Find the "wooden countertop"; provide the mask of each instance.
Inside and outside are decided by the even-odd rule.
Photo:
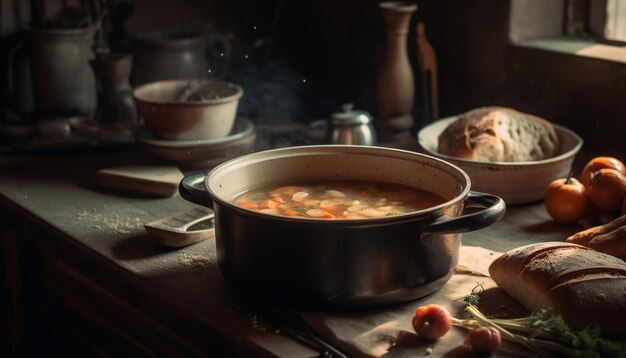
[[[153,324],[157,331],[168,337],[186,354],[199,355],[223,354],[245,356],[252,354],[259,355],[300,357],[315,356],[316,352],[281,334],[277,334],[262,327],[254,315],[253,304],[238,294],[223,278],[217,265],[214,241],[209,240],[181,249],[163,248],[145,232],[143,224],[195,206],[178,196],[157,199],[101,189],[94,184],[93,178],[98,169],[130,164],[151,164],[151,159],[133,151],[107,154],[90,153],[59,156],[51,155],[0,157],[0,209],[3,213],[4,225],[15,229],[55,261],[80,274],[86,280],[93,282],[110,294],[129,304],[129,309]],[[556,224],[548,216],[541,203],[508,207],[504,219],[491,227],[463,235],[463,245],[482,246],[491,250],[503,251],[533,242],[560,241],[581,228]]]

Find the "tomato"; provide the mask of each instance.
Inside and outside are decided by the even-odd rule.
[[[586,188],[576,179],[571,176],[567,178],[555,179],[549,184],[544,197],[544,205],[549,215],[556,221],[560,223],[567,224],[575,223],[579,220],[584,217],[588,209],[589,201]]]
[[[415,315],[412,320],[412,324],[415,331],[422,338],[433,340],[437,340],[443,336],[450,330],[452,322],[451,314],[449,312],[445,307],[437,304],[431,304],[417,308]]]
[[[622,208],[624,199],[626,196],[626,177],[619,171],[615,169],[603,168],[593,173],[589,183],[588,194],[591,200],[598,209],[609,211],[616,211]]]
[[[474,351],[478,353],[491,353],[497,350],[501,343],[501,335],[499,331],[493,327],[480,327],[471,330],[466,340],[466,345]]]
[[[613,157],[603,156],[599,156],[601,157],[596,157],[590,160],[583,169],[580,180],[581,183],[587,187],[589,187],[589,184],[592,174],[600,169],[605,168],[609,168],[614,169],[626,175],[626,168],[622,162],[618,159]]]

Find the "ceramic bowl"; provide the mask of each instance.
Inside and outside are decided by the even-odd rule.
[[[156,138],[145,128],[138,129],[135,139],[140,147],[146,152],[156,157],[176,165],[184,170],[207,169],[211,168],[227,160],[246,154],[250,153],[256,138],[256,132],[253,123],[245,119],[238,119],[235,123],[231,132],[227,136],[219,138],[203,140],[182,140],[178,141],[170,140],[164,140]]]
[[[203,140],[224,137],[231,132],[236,117],[239,101],[243,94],[243,88],[233,83],[209,80],[167,80],[154,82],[142,85],[134,89],[133,96],[137,104],[138,112],[140,117],[155,138],[174,140]]]
[[[559,125],[554,125],[561,144],[560,153],[556,156],[545,160],[525,162],[497,162],[491,163],[462,159],[442,154],[437,152],[439,136],[448,125],[458,118],[454,116],[439,120],[421,129],[418,133],[417,139],[421,150],[425,153],[445,160],[462,168],[470,177],[473,190],[494,194],[504,199],[507,204],[524,204],[538,201],[543,199],[547,187],[553,179],[567,177],[571,171],[572,165],[575,157],[583,145],[583,141],[580,136],[568,129]]]

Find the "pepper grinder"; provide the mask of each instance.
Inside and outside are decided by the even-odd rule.
[[[382,10],[386,28],[386,38],[387,46],[378,76],[377,91],[378,116],[376,125],[381,145],[411,149],[416,146],[416,142],[411,133],[414,123],[412,115],[415,87],[413,72],[407,52],[407,37],[409,30],[409,26],[412,15],[417,9],[417,5],[409,2],[383,2],[378,5]]]

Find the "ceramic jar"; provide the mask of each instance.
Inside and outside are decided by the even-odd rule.
[[[33,80],[33,88],[36,110],[41,116],[89,115],[95,112],[97,105],[96,79],[88,62],[94,58],[92,48],[96,27],[64,29],[31,29],[30,57]]]
[[[227,71],[230,58],[230,40],[228,36],[217,33],[192,32],[188,33],[171,33],[154,32],[137,34],[134,38],[134,68],[131,82],[134,86],[162,80],[183,79],[203,79],[219,77],[223,77]]]
[[[417,9],[417,5],[409,2],[383,2],[378,5],[382,10],[386,28],[386,51],[379,71],[377,85],[377,98],[378,110],[377,127],[381,141],[403,146],[403,142],[414,143],[411,131],[414,124],[412,114],[415,88],[413,72],[407,51],[407,38],[411,17]]]

